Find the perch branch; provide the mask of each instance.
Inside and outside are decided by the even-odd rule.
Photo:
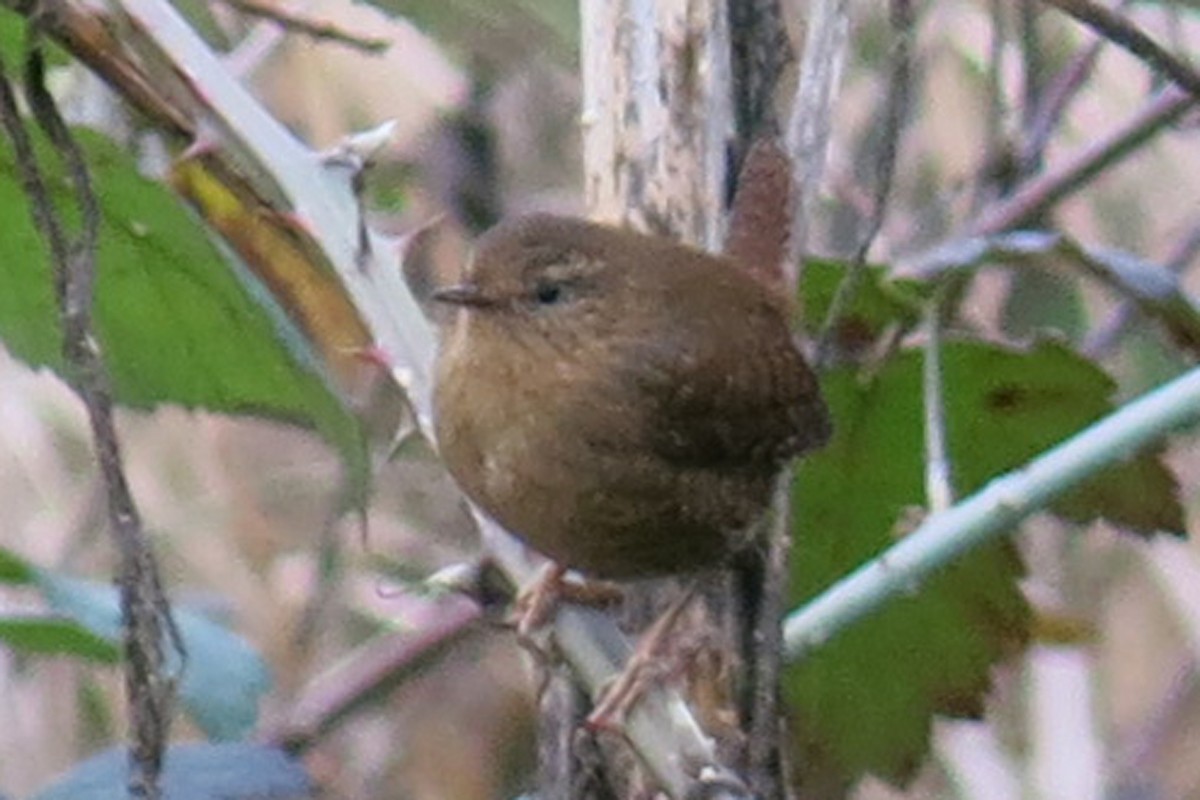
[[[1128,404],[1023,467],[998,478],[977,493],[944,512],[929,517],[916,531],[856,570],[789,617],[784,626],[787,659],[797,661],[888,601],[908,592],[936,570],[978,546],[1016,528],[1017,524],[1090,476],[1184,426],[1200,422],[1200,367]]]
[[[144,70],[157,76],[147,104],[174,110],[179,132],[203,140],[206,161],[236,175],[262,202],[287,214],[292,223],[289,234],[304,243],[311,256],[336,272],[378,346],[390,359],[392,377],[404,388],[423,432],[431,432],[431,370],[434,347],[432,332],[398,269],[402,243],[361,227],[353,185],[358,170],[344,159],[328,160],[310,150],[265,111],[228,72],[216,56],[169,5],[159,0],[116,0],[125,30],[121,40],[138,52]],[[627,730],[631,742],[663,786],[675,796],[683,796],[694,786],[697,773],[714,764],[713,745],[703,734],[676,693],[656,689],[631,714]],[[554,627],[560,649],[594,694],[618,671],[605,655],[620,635],[610,619],[567,607],[556,618]],[[481,532],[496,558],[515,584],[523,585],[533,577],[533,568],[518,543],[478,513]],[[107,72],[118,77],[129,68]]]

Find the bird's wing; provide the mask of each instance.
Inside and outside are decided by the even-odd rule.
[[[647,359],[655,368],[643,372],[643,386],[648,396],[647,434],[657,454],[670,461],[699,467],[748,466],[781,462],[824,444],[830,435],[829,416],[813,373],[798,350],[780,312],[761,303],[747,307],[735,325],[728,324],[729,314],[713,315],[710,320],[726,320],[719,328],[701,315],[678,323],[675,335],[660,336],[643,344]]]

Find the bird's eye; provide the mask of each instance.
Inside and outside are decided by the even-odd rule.
[[[564,295],[563,287],[559,283],[545,282],[540,282],[535,286],[534,295],[537,304],[545,306],[556,304],[562,300]]]

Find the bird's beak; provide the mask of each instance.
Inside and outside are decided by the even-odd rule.
[[[442,287],[435,290],[431,293],[432,299],[439,302],[457,306],[481,308],[494,305],[494,301],[482,293],[479,287],[474,284],[466,283]]]

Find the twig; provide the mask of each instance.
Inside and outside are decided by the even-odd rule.
[[[385,52],[393,43],[385,38],[367,36],[347,31],[332,21],[313,19],[274,0],[223,0],[224,3],[246,14],[271,20],[287,31],[303,34],[314,39],[333,41],[371,53]]]
[[[1038,25],[1040,11],[1037,5],[1037,0],[1020,0],[1017,9],[1022,59],[1022,127],[1027,130],[1035,112],[1041,105],[1041,98],[1045,90],[1045,52]],[[1031,171],[1037,164],[1032,164],[1027,166]]]
[[[1018,227],[1048,210],[1063,199],[1077,191],[1113,164],[1125,158],[1162,129],[1177,120],[1194,101],[1190,95],[1174,87],[1169,87],[1158,94],[1118,129],[1088,146],[1062,164],[1025,183],[1013,194],[983,210],[968,230],[971,235],[988,235]]]
[[[1026,110],[1024,135],[1019,158],[1022,174],[1029,174],[1040,162],[1051,137],[1070,102],[1086,84],[1100,54],[1107,43],[1106,39],[1096,39],[1075,55],[1067,65],[1039,92],[1037,108]]]
[[[1005,135],[1005,90],[1002,62],[1008,35],[1006,27],[1006,11],[1010,3],[1005,0],[990,0],[988,7],[990,20],[987,65],[985,84],[986,117],[981,162],[974,174],[970,194],[970,212],[973,216],[990,200],[1007,193],[1007,186],[997,186],[997,179],[1004,175],[1007,149]]]
[[[19,119],[7,75],[0,74],[4,127],[12,140],[36,223],[49,247],[53,264],[54,284],[63,331],[63,350],[69,382],[86,407],[106,494],[109,522],[120,556],[119,582],[124,643],[126,691],[129,699],[133,742],[128,789],[132,797],[153,799],[162,796],[159,781],[174,702],[175,679],[168,664],[168,645],[182,658],[183,646],[162,589],[154,557],[127,484],[112,415],[112,401],[98,343],[91,327],[95,263],[101,220],[100,211],[83,155],[44,84],[44,63],[35,28],[24,75],[26,97],[33,116],[65,164],[80,214],[79,234],[70,236],[51,200],[32,145]]]
[[[1090,476],[1183,427],[1200,421],[1200,367],[1128,404],[1023,467],[992,481],[981,491],[944,512],[932,516],[914,532],[843,579],[787,619],[785,626],[786,658],[798,660],[900,594],[910,591],[931,573],[974,548],[1015,529],[1017,524]]]
[[[881,121],[881,138],[879,154],[874,164],[875,174],[868,218],[854,256],[831,301],[817,338],[815,362],[818,369],[829,365],[837,325],[848,309],[862,284],[868,254],[883,225],[894,181],[895,169],[904,119],[909,110],[912,70],[912,50],[914,37],[915,13],[910,0],[890,0],[890,18],[894,36],[890,62],[888,89]]]
[[[929,512],[936,513],[946,510],[952,505],[954,497],[946,424],[941,362],[943,320],[945,309],[943,285],[929,302],[926,317],[927,338],[925,343],[922,376],[924,407],[925,471],[926,500]]]
[[[1089,358],[1098,359],[1108,352],[1121,338],[1135,318],[1139,305],[1136,300],[1126,297],[1109,319],[1089,336],[1080,347],[1081,352]],[[1175,246],[1166,259],[1162,269],[1173,275],[1178,275],[1184,272],[1188,266],[1200,253],[1200,224],[1194,226]],[[1147,304],[1143,300],[1142,307]]]
[[[1148,35],[1130,21],[1092,0],[1042,0],[1048,4],[1071,16],[1167,76],[1190,93],[1195,101],[1200,101],[1200,73],[1183,61],[1161,47]]]
[[[927,280],[940,280],[954,273],[963,274],[988,263],[1004,263],[1029,264],[1045,258],[1070,266],[1091,276],[1136,305],[1142,313],[1160,323],[1178,346],[1192,353],[1200,353],[1200,304],[1182,289],[1179,278],[1168,269],[1147,262],[1123,251],[1086,247],[1061,234],[1037,231],[1020,231],[1011,233],[953,241],[897,265],[896,274]]]
[[[373,639],[327,672],[319,676],[306,688],[281,721],[262,733],[262,739],[281,744],[296,753],[305,750],[350,714],[403,682],[439,657],[451,646],[473,630],[482,613],[480,607],[463,596],[451,596],[437,602],[435,618],[417,630],[402,630]]]

